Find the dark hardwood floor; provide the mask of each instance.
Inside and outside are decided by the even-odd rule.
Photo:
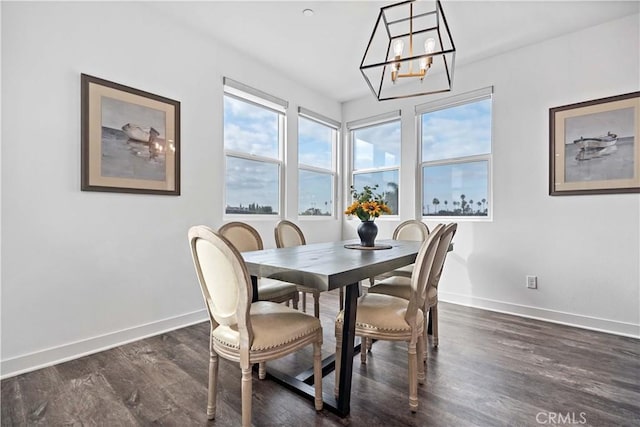
[[[327,411],[316,413],[311,403],[269,380],[253,380],[253,423],[258,426],[525,426],[548,425],[640,426],[640,340],[615,336],[444,303],[440,303],[440,347],[436,350],[429,346],[426,383],[419,387],[420,409],[415,415],[408,410],[407,347],[400,343],[376,342],[365,366],[361,365],[359,356],[355,357],[350,418],[342,419]],[[65,363],[3,380],[1,384],[1,426],[45,425],[49,426],[76,425],[131,426],[156,424],[174,426],[206,425],[206,407],[209,324],[202,323]],[[238,365],[221,359],[217,419],[209,425],[240,426],[240,371]],[[333,292],[321,296],[324,333],[323,357],[334,352],[333,321],[339,303]],[[311,348],[272,364],[282,369],[297,369],[311,365]],[[326,391],[333,391],[334,379],[331,373],[322,382]]]

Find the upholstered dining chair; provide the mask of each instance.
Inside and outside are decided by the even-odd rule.
[[[316,411],[322,410],[322,372],[321,359],[322,329],[319,319],[274,302],[264,301],[252,302],[252,288],[250,276],[241,255],[230,241],[206,226],[195,226],[190,228],[188,235],[193,261],[211,323],[208,397],[207,404],[207,415],[209,419],[215,419],[218,364],[218,356],[239,363],[241,370],[242,426],[251,426],[252,374],[252,365],[285,356],[311,344],[313,345],[315,397],[314,402]]]
[[[276,245],[279,248],[306,245],[306,240],[302,231],[295,223],[287,220],[281,220],[276,225],[274,230]],[[314,302],[314,316],[319,319],[320,313],[319,302],[320,294],[319,290],[298,285],[296,289],[302,293],[302,309],[306,314],[306,294],[310,292],[313,296]]]
[[[422,359],[425,344],[423,330],[425,326],[422,310],[425,292],[438,245],[444,226],[439,224],[428,237],[421,247],[416,258],[414,271],[410,281],[410,296],[408,300],[391,295],[367,293],[359,298],[357,304],[355,334],[363,340],[369,339],[399,341],[406,341],[408,345],[408,359],[409,407],[412,412],[416,412],[418,407],[417,390],[418,381],[421,385],[425,381],[424,363],[418,363],[418,353]],[[341,368],[340,363],[344,311],[340,311],[337,317],[335,325],[336,346],[335,369],[336,378],[339,378]],[[361,362],[366,364],[366,349],[361,350]],[[335,393],[339,392],[336,387]]]
[[[429,233],[429,227],[420,220],[408,220],[403,222],[396,227],[392,236],[393,240],[402,240],[425,241]],[[397,276],[411,277],[412,272],[415,264],[411,264],[376,277],[381,278]],[[375,277],[370,277],[370,286],[374,286],[375,281]]]
[[[434,261],[434,266],[429,276],[424,300],[425,304],[422,308],[425,318],[425,344],[426,342],[426,331],[428,311],[431,311],[433,342],[434,347],[437,347],[439,343],[438,328],[438,286],[450,245],[457,230],[457,223],[450,223],[444,227],[441,239],[438,245]],[[383,280],[368,290],[369,293],[390,295],[402,298],[408,300],[411,296],[411,279],[403,276],[394,276]]]
[[[230,222],[219,228],[219,233],[232,243],[239,252],[263,250],[263,242],[257,230],[248,224],[241,222]],[[294,308],[298,308],[299,297],[298,290],[295,284],[267,278],[258,278],[257,288],[258,290],[258,300],[263,301],[270,301],[279,303],[284,302],[288,305],[290,300]]]

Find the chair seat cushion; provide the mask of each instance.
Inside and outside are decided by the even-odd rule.
[[[382,281],[368,289],[368,293],[375,294],[382,294],[389,295],[409,300],[411,291],[411,278],[399,276],[393,276]],[[427,291],[427,305],[430,306],[437,303],[437,288],[431,287]]]
[[[358,299],[358,303],[356,315],[356,334],[369,332],[380,333],[393,333],[402,332],[411,333],[411,326],[405,321],[405,317],[408,305],[408,301],[404,299],[392,296],[379,294],[366,294]],[[336,322],[342,324],[344,313],[342,310],[338,315]],[[418,310],[418,319],[422,319],[422,311]]]
[[[305,314],[280,304],[264,301],[258,301],[251,305],[250,315],[254,338],[251,347],[251,351],[261,351],[284,346],[301,338],[314,334],[321,329],[320,320],[310,315]],[[219,344],[230,348],[239,349],[239,333],[236,325],[227,326],[219,325],[212,333],[212,338]]]
[[[259,300],[266,301],[277,299],[288,295],[297,292],[297,288],[295,284],[267,278],[259,278],[258,283],[258,288]]]

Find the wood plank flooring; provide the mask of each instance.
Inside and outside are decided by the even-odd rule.
[[[253,379],[253,421],[256,426],[523,426],[550,425],[640,426],[640,340],[615,336],[444,303],[440,303],[440,345],[437,350],[430,346],[426,383],[419,388],[420,407],[416,415],[409,412],[406,345],[398,343],[376,342],[365,366],[355,357],[350,418],[342,419],[327,411],[315,413],[312,403],[267,380]],[[239,426],[241,421],[240,370],[236,364],[220,359],[218,409],[215,422],[206,422],[206,406],[209,324],[203,323],[1,381],[1,426],[47,425],[145,426],[154,424],[172,426]],[[334,352],[333,322],[338,306],[337,294],[332,292],[321,295],[322,320],[324,331],[323,357]],[[312,353],[310,348],[272,364],[280,369],[300,370],[311,365]],[[326,391],[333,391],[334,377],[330,373],[322,383]]]

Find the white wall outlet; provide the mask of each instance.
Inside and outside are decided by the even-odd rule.
[[[537,289],[537,276],[528,276],[530,275],[526,276],[526,280],[527,288],[532,289]]]

